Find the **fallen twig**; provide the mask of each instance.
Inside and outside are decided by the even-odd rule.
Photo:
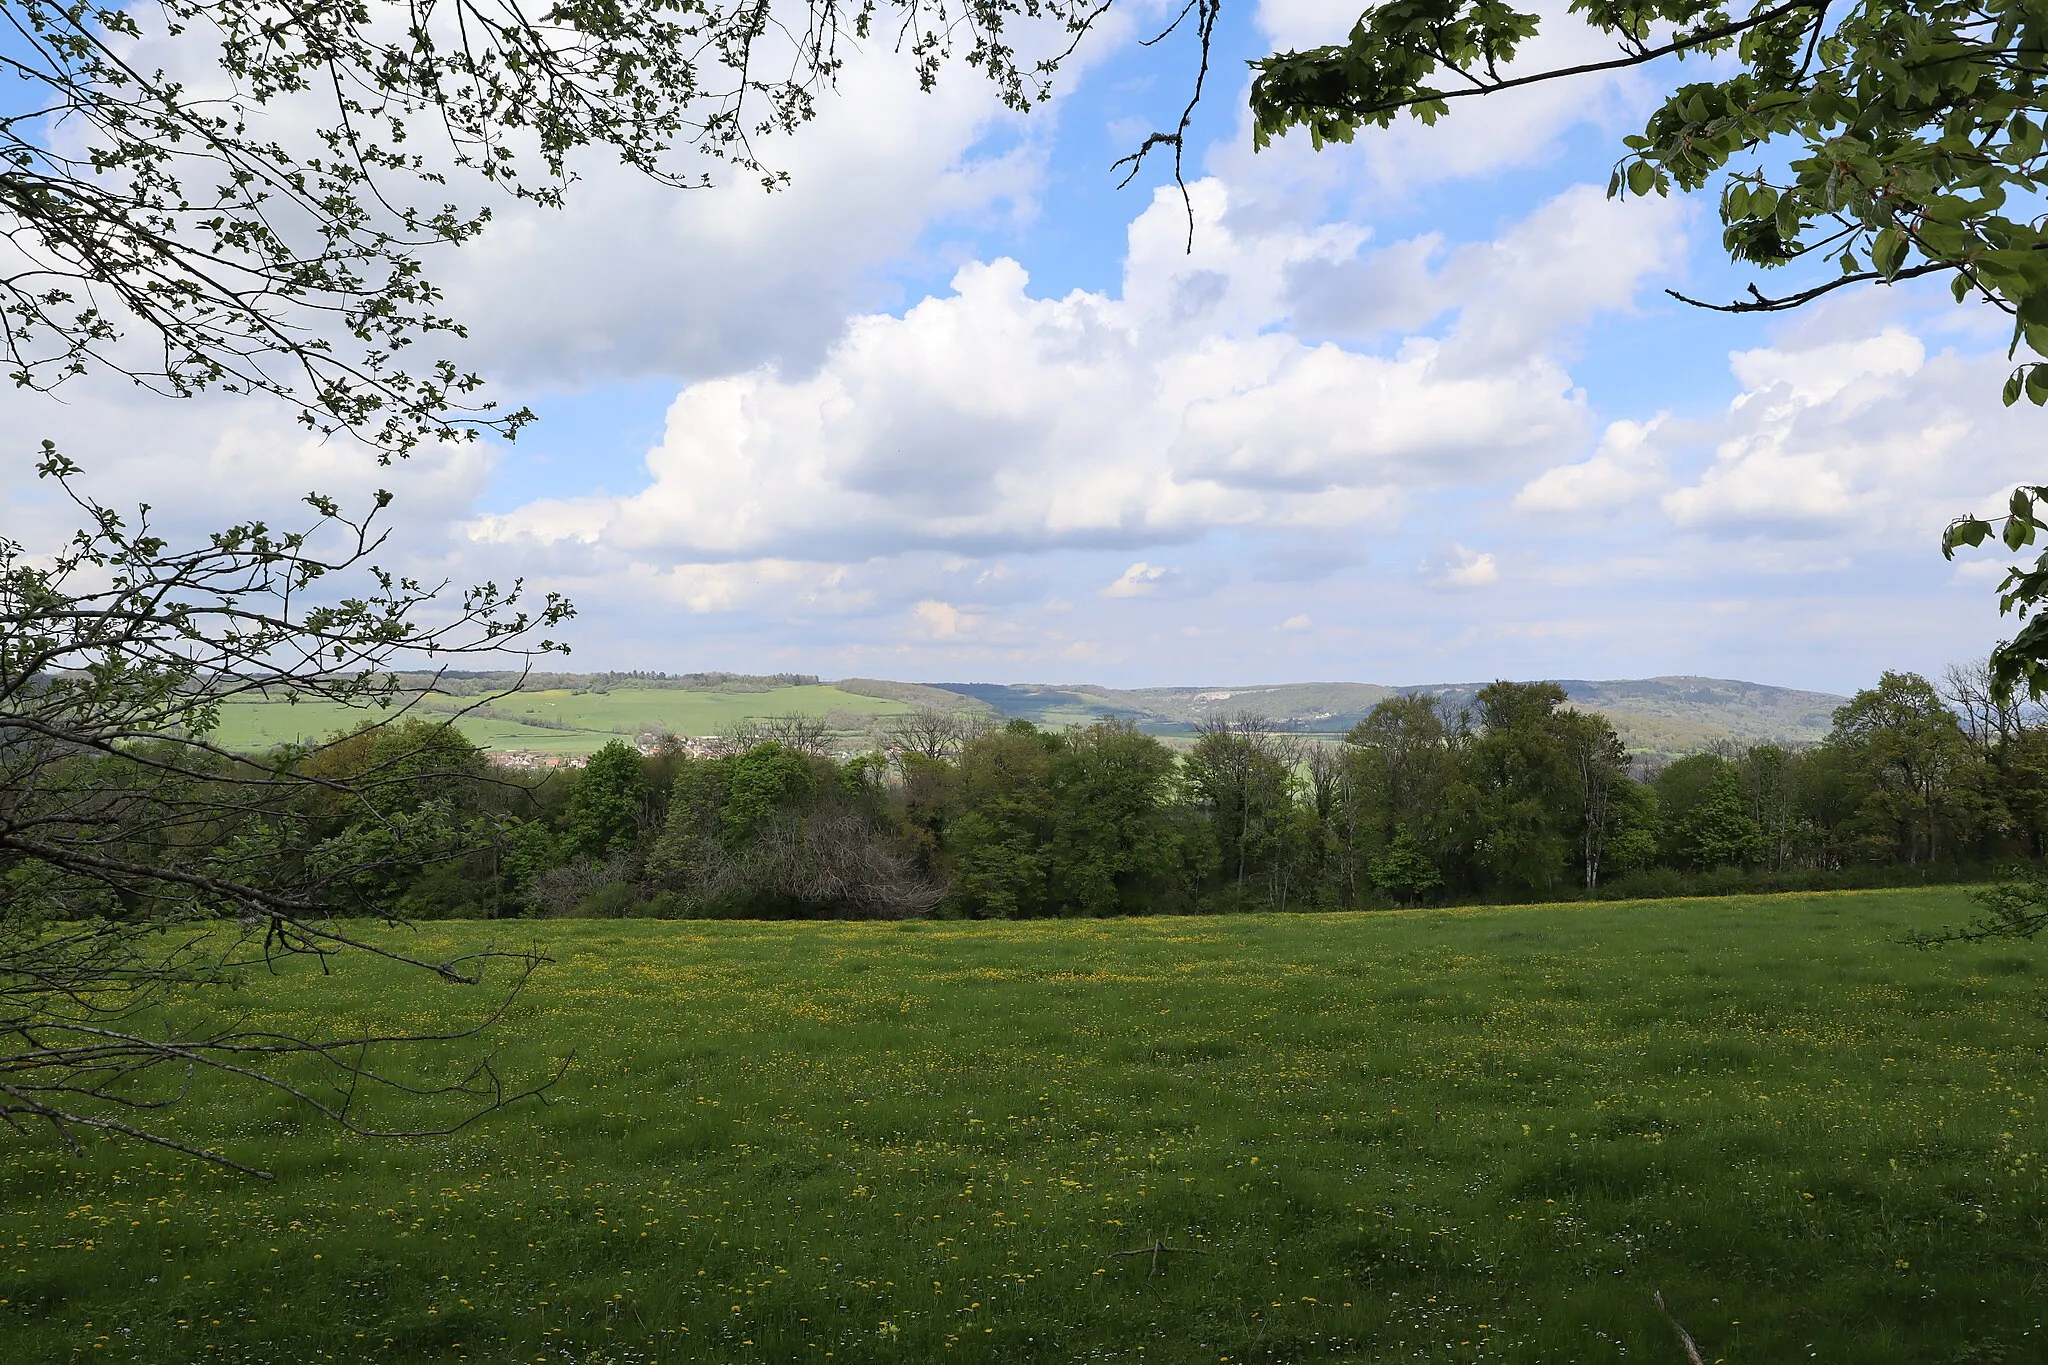
[[[1684,1348],[1690,1365],[1705,1365],[1702,1356],[1694,1341],[1686,1330],[1670,1313],[1664,1302],[1661,1291],[1654,1291],[1653,1298],[1660,1311],[1673,1329]]]
[[[1151,1246],[1110,1253],[1113,1257],[1148,1256],[1150,1260],[1148,1271],[1148,1279],[1157,1269],[1159,1255],[1164,1254],[1208,1254],[1205,1250],[1192,1248],[1181,1248],[1169,1246],[1155,1238]]]

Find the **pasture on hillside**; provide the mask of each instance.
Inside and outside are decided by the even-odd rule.
[[[585,755],[610,742],[651,727],[682,735],[712,735],[749,720],[789,714],[870,718],[905,714],[913,709],[908,703],[845,692],[829,685],[804,685],[752,691],[701,691],[678,688],[614,688],[580,691],[557,689],[520,692],[496,698],[429,696],[416,702],[409,714],[432,720],[462,714],[458,726],[472,742],[489,749]],[[255,752],[286,743],[311,743],[371,720],[389,718],[393,712],[340,706],[336,703],[240,700],[223,705],[215,742],[235,752]]]
[[[422,953],[536,939],[555,957],[502,1033],[501,1066],[531,1075],[571,1048],[578,1057],[549,1103],[502,1113],[453,1138],[400,1143],[348,1141],[265,1098],[203,1091],[184,1117],[278,1174],[268,1184],[125,1145],[97,1144],[82,1161],[18,1139],[9,1154],[0,1325],[17,1360],[962,1361],[1685,1361],[1656,1291],[1712,1361],[2013,1362],[2048,1359],[2048,1204],[2041,1097],[2048,1079],[2041,956],[2011,945],[1918,952],[1901,935],[1968,917],[1968,897],[1942,890],[1339,915],[998,923],[499,922],[400,929]],[[377,1018],[422,1023],[475,997],[361,963],[252,983],[243,1007],[301,1030]]]

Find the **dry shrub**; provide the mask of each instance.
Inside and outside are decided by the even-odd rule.
[[[752,908],[764,913],[789,912],[863,918],[902,919],[928,914],[944,899],[947,888],[919,871],[908,856],[893,848],[863,814],[835,803],[804,810],[779,810],[753,839],[736,849],[711,846],[683,888],[692,899],[708,905]]]

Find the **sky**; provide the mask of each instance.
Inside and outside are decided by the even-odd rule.
[[[1113,13],[1034,114],[1008,112],[963,69],[921,94],[906,63],[881,45],[857,55],[813,126],[763,149],[791,184],[770,195],[738,176],[711,190],[676,192],[592,159],[559,212],[502,202],[484,238],[428,265],[472,335],[464,357],[505,405],[530,404],[542,419],[516,441],[430,449],[389,470],[343,440],[315,441],[253,399],[162,400],[91,375],[51,397],[0,395],[0,515],[10,534],[44,551],[67,529],[63,507],[29,473],[37,439],[56,438],[107,502],[151,502],[160,525],[182,535],[258,514],[280,520],[309,488],[357,502],[394,490],[388,562],[435,581],[523,580],[575,599],[569,667],[1150,686],[1337,680],[1391,683],[1702,674],[1838,692],[1980,656],[2014,627],[1994,610],[1999,558],[1939,555],[1941,526],[2043,476],[2041,411],[2000,408],[2005,328],[1939,287],[1848,292],[1789,316],[1733,318],[1680,305],[1664,289],[1733,299],[1749,280],[1723,259],[1709,201],[1606,198],[1614,157],[1670,70],[1528,89],[1317,152],[1296,138],[1254,154],[1244,113],[1247,57],[1339,38],[1357,11],[1318,0],[1269,0],[1226,11],[1215,76],[1190,138],[1185,203],[1159,160],[1122,189],[1113,162],[1174,116],[1191,70],[1186,46],[1139,47],[1159,10]],[[1597,37],[1556,19],[1530,60],[1582,60],[1605,53]]]

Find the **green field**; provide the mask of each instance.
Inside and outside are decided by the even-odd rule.
[[[459,727],[476,743],[490,749],[587,755],[606,743],[653,725],[681,735],[711,735],[746,720],[794,713],[822,718],[836,711],[864,717],[902,714],[913,709],[905,703],[849,693],[827,686],[793,686],[755,692],[694,691],[675,689],[558,690],[522,692],[496,699],[429,697],[411,714],[443,716],[480,703],[490,714],[464,716]],[[275,702],[238,702],[224,707],[216,742],[239,752],[255,752],[285,743],[311,742],[390,713],[346,708],[329,703]],[[521,724],[522,717],[546,721],[546,725]]]
[[[535,934],[556,959],[504,1035],[503,1066],[528,1073],[573,1047],[579,1057],[550,1105],[501,1114],[455,1139],[347,1144],[268,1101],[210,1096],[188,1116],[279,1171],[271,1184],[109,1145],[78,1161],[18,1140],[5,1169],[9,1282],[0,1309],[9,1360],[1034,1361],[1685,1361],[1651,1294],[1659,1290],[1711,1361],[2016,1362],[2048,1359],[2048,1187],[2041,1170],[2048,1033],[2040,1008],[2043,959],[2011,946],[1920,953],[1897,938],[1970,913],[1959,892],[1871,892],[1679,902],[1319,916],[905,925],[610,922],[426,926],[414,944],[427,953]],[[470,996],[355,965],[329,979],[303,971],[256,991],[250,1008],[298,1027],[452,1007]]]

